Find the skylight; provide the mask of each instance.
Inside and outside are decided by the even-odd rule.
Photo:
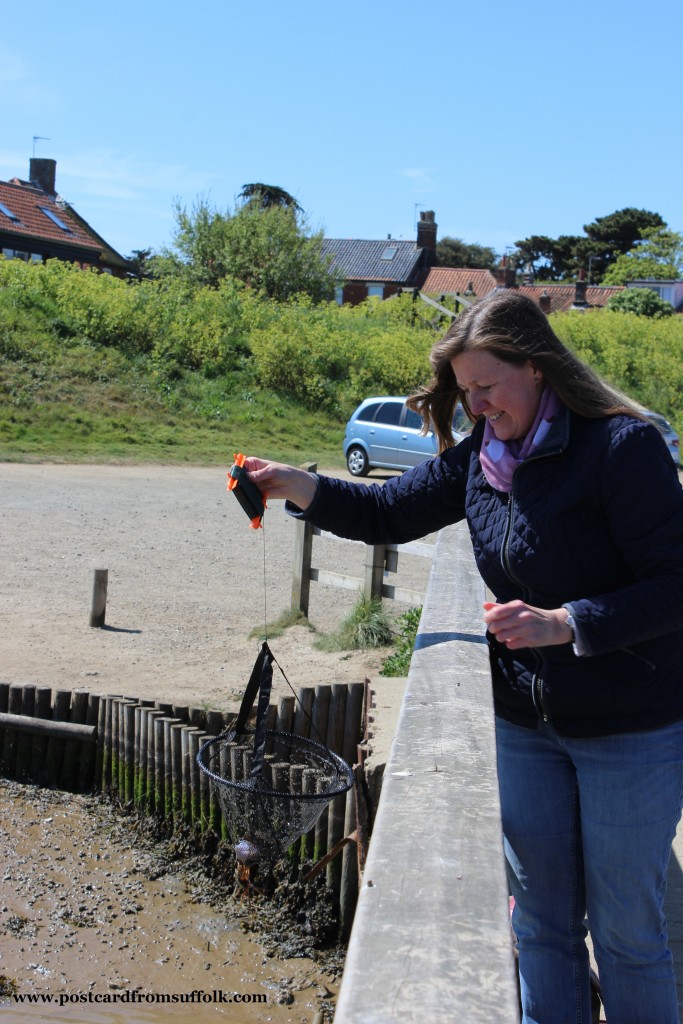
[[[15,214],[6,206],[0,202],[0,211],[9,219],[14,222],[19,223],[19,217]]]
[[[383,260],[392,260],[395,256],[398,250],[396,246],[387,246],[383,252],[381,258]]]
[[[39,207],[40,210],[62,230],[66,233],[73,234],[72,229],[67,225],[49,208]]]

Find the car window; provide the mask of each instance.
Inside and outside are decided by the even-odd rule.
[[[368,406],[358,415],[357,419],[360,421],[368,421],[366,422],[374,421],[376,414],[382,403],[377,402]]]
[[[672,428],[666,419],[661,415],[653,413],[648,413],[647,416],[650,421],[659,428],[660,431],[664,433],[671,432]]]
[[[410,409],[406,409],[405,427],[412,429],[421,429],[423,424],[422,416]]]
[[[465,434],[470,432],[472,428],[472,424],[469,418],[465,412],[461,404],[458,401],[455,411],[453,421],[453,427],[457,432]]]
[[[398,402],[384,402],[381,406],[375,418],[375,422],[391,425],[398,425],[403,408],[402,404]]]

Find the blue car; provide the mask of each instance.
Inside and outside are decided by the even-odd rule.
[[[343,445],[343,449],[349,471],[353,476],[366,476],[372,468],[406,470],[435,456],[438,452],[437,438],[431,430],[426,436],[421,436],[422,422],[421,416],[406,407],[406,397],[369,397],[359,405],[347,423]],[[457,410],[455,421],[459,429],[453,431],[455,442],[459,441],[471,427],[462,410]]]
[[[660,431],[666,443],[670,454],[676,466],[680,467],[679,438],[670,423],[661,414],[648,410],[644,410],[644,414]]]

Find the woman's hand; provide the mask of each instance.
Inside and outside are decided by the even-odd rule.
[[[284,464],[266,461],[255,457],[247,457],[244,463],[244,469],[249,473],[250,479],[267,498],[289,500],[303,510],[309,506],[315,496],[317,484],[315,476],[307,471]]]
[[[566,644],[572,641],[573,635],[571,628],[566,622],[567,610],[563,607],[550,610],[533,607],[519,600],[515,600],[502,604],[488,602],[484,603],[485,614],[484,619],[489,631],[502,643],[510,649]]]

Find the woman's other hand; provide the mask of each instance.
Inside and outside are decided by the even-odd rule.
[[[531,606],[519,600],[514,600],[503,604],[487,602],[483,605],[485,611],[484,620],[490,633],[500,642],[510,649],[566,644],[572,642],[573,634],[571,628],[566,622],[567,610],[562,607],[555,609],[542,609]]]
[[[289,500],[303,510],[309,506],[315,496],[317,484],[316,477],[307,471],[284,464],[268,461],[255,457],[247,457],[244,463],[244,468],[249,474],[250,478],[260,491],[270,499],[278,499]]]

